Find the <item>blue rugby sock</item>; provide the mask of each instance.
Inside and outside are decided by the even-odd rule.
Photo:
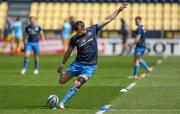
[[[139,71],[139,65],[135,64],[134,67],[134,69],[133,76],[137,76]]]
[[[74,86],[70,88],[66,95],[62,100],[60,103],[64,104],[70,99],[77,93],[79,89],[78,89]]]
[[[26,69],[27,69],[28,64],[29,60],[28,59],[24,59],[23,68]]]
[[[34,63],[35,67],[35,69],[38,69],[39,65],[39,60],[37,58]]]
[[[140,66],[141,64],[146,71],[148,68],[149,68],[145,61],[142,59],[140,61]]]

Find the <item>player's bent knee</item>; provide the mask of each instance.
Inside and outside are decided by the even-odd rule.
[[[80,87],[81,83],[80,82],[76,80],[74,83],[74,85],[76,88]]]
[[[87,80],[83,77],[78,77],[77,81],[76,79],[74,86],[75,84],[75,87],[79,89],[86,81]]]

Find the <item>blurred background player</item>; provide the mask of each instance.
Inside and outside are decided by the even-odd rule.
[[[77,21],[75,24],[76,35],[74,35],[71,39],[70,44],[65,54],[62,62],[58,70],[59,74],[60,72],[60,77],[59,82],[60,84],[64,84],[74,77],[75,75],[77,78],[77,79],[74,83],[74,84],[69,90],[65,96],[60,102],[59,104],[59,108],[64,108],[64,104],[77,93],[79,89],[88,79],[92,77],[92,76],[96,70],[97,66],[98,51],[97,44],[97,40],[96,36],[98,31],[100,30],[118,16],[121,11],[126,8],[127,4],[123,4],[123,5],[119,7],[110,15],[106,17],[103,21],[98,24],[92,25],[91,27],[85,28],[84,22],[80,21]],[[67,69],[65,73],[63,73],[63,67],[69,58],[72,52],[74,47],[77,47],[77,55],[76,59]]]
[[[16,17],[16,19],[13,24],[12,27],[12,29],[14,36],[16,40],[15,39],[16,43],[16,49],[15,54],[18,55],[20,54],[23,47],[23,26],[22,22],[21,22],[19,17]]]
[[[4,49],[7,48],[7,47],[10,43],[11,52],[9,53],[14,54],[15,52],[15,39],[12,33],[12,24],[13,22],[11,18],[9,16],[8,18],[7,16],[6,21],[4,28],[3,35],[5,41],[3,45],[1,46],[0,51],[1,52],[3,52]]]
[[[128,31],[128,26],[126,22],[122,17],[121,20],[121,28],[120,32],[122,36],[122,51],[120,55],[123,55],[125,51],[128,55],[129,54],[129,50],[130,52],[129,47],[127,41],[128,37],[128,33],[129,29]]]
[[[146,38],[145,33],[146,35],[146,31],[143,25],[142,24],[142,18],[139,16],[138,15],[135,19],[135,22],[137,26],[136,35],[136,37],[132,45],[132,48],[135,44],[136,46],[134,56],[134,70],[132,76],[128,77],[131,79],[136,79],[138,78],[139,66],[140,64],[147,72],[151,72],[152,71],[152,67],[151,69],[142,58],[142,57],[144,54],[146,48],[146,44],[145,42]]]
[[[76,31],[75,33],[75,26],[74,28],[75,24],[75,18],[72,16],[70,16],[69,21],[71,25],[71,30],[72,28],[71,33],[71,38],[74,34],[75,36]]]
[[[41,28],[36,22],[36,18],[32,16],[30,17],[29,18],[30,24],[28,24],[25,28],[25,38],[24,36],[25,40],[24,38],[25,46],[25,54],[24,58],[23,69],[21,70],[21,74],[24,75],[26,71],[28,64],[29,59],[28,61],[28,59],[30,55],[32,50],[33,50],[34,54],[34,73],[35,75],[39,73],[38,67],[39,65],[39,58],[38,56],[40,51],[39,40],[41,39],[43,42],[45,39],[44,34]],[[27,37],[27,43],[26,40],[26,35]]]
[[[67,18],[64,22],[64,23],[62,31],[63,40],[64,46],[64,52],[67,50],[69,41],[71,35],[72,29],[72,27],[68,19]]]

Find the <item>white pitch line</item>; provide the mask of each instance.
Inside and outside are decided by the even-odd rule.
[[[106,105],[102,107],[99,109],[100,110],[95,113],[96,114],[102,114],[108,110],[110,110],[108,109],[112,106],[110,105]]]
[[[127,91],[129,90],[136,86],[137,83],[135,82],[131,83],[125,88],[123,88],[119,91],[123,93],[129,92]]]
[[[130,84],[125,88],[128,90],[132,89],[135,85],[136,87],[136,84],[138,83],[134,82]]]

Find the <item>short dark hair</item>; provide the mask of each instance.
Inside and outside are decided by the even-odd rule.
[[[38,19],[34,16],[30,16],[29,19],[34,18],[35,20]]]
[[[138,16],[134,19],[138,20],[142,20],[142,17],[140,16]]]
[[[75,29],[76,31],[85,27],[85,25],[83,21],[76,21],[75,24]]]

